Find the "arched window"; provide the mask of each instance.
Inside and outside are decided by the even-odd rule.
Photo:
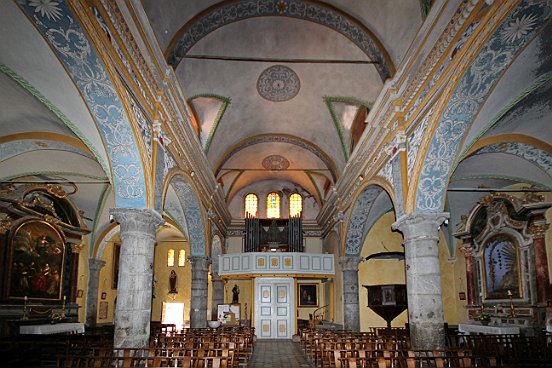
[[[172,267],[174,266],[175,258],[175,253],[174,249],[168,249],[167,258],[167,265],[168,267]]]
[[[248,194],[245,198],[245,216],[246,218],[253,217],[257,217],[258,205],[258,196],[252,193]]]
[[[272,192],[267,195],[267,218],[279,218],[280,216],[280,198],[279,194],[275,192]]]
[[[185,254],[185,250],[184,249],[180,249],[178,255],[178,266],[180,267],[184,267],[185,265],[186,258]]]
[[[290,196],[289,201],[289,214],[290,218],[297,217],[299,217],[302,211],[302,198],[300,194],[296,193],[295,193]]]

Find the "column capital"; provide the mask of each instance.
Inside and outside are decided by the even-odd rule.
[[[89,269],[91,270],[98,271],[105,266],[106,262],[104,260],[95,258],[91,258],[87,261],[89,261]]]
[[[164,221],[157,211],[150,209],[124,208],[111,208],[109,212],[120,225],[121,227],[121,232],[135,231],[146,232],[151,234],[155,234],[155,230],[159,227],[164,224]]]
[[[191,256],[187,259],[191,262],[192,266],[192,270],[199,270],[208,271],[209,266],[210,264],[211,258],[207,256]]]
[[[343,256],[339,258],[339,264],[341,265],[342,271],[358,271],[358,266],[360,262],[361,262],[363,258],[357,255],[353,256],[351,255],[347,255],[349,256]]]
[[[450,217],[450,213],[413,213],[411,214],[405,215],[400,218],[394,223],[392,225],[392,230],[398,230],[403,233],[405,242],[418,239],[428,239],[429,236],[436,236],[440,226],[444,221]]]
[[[460,250],[464,253],[465,257],[472,257],[473,255],[474,248],[473,245],[471,238],[470,239],[466,238],[462,238],[463,242],[461,246],[460,245]]]
[[[71,246],[71,250],[73,254],[79,254],[84,247],[84,243],[76,244],[77,243],[72,243]]]
[[[549,224],[543,223],[534,223],[528,228],[529,232],[534,239],[537,238],[544,238],[546,232],[549,228]]]

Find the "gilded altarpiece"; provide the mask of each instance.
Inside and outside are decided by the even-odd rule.
[[[521,198],[505,193],[493,193],[481,198],[477,204],[462,220],[454,236],[462,240],[461,249],[465,255],[468,302],[467,308],[468,320],[474,320],[482,313],[489,314],[494,325],[514,325],[529,329],[540,329],[544,323],[544,306],[538,306],[537,289],[537,263],[535,257],[535,247],[538,243],[533,231],[538,214],[550,206],[541,196],[528,192]]]

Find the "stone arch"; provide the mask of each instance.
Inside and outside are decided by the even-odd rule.
[[[191,177],[187,174],[180,170],[173,170],[166,176],[163,194],[163,209],[165,205],[166,194],[169,186],[173,187],[177,195],[179,203],[183,211],[185,217],[188,239],[190,246],[192,256],[205,256],[207,253],[206,244],[207,246],[208,228],[209,228],[207,218],[202,205],[199,199],[196,188]]]
[[[452,169],[466,134],[481,108],[504,72],[538,33],[544,23],[546,24],[552,11],[550,5],[546,3],[532,3],[523,0],[498,26],[488,40],[479,51],[460,78],[457,84],[448,91],[447,104],[438,120],[425,156],[417,181],[412,181],[416,187],[413,212],[439,212],[443,210],[446,192]],[[511,30],[511,25],[525,17],[529,17],[534,20],[533,25],[524,35],[518,34],[513,37],[505,37]]]
[[[19,4],[44,38],[65,68],[81,94],[96,124],[108,155],[117,208],[145,208],[147,204],[147,190],[144,166],[139,145],[121,99],[100,56],[84,30],[66,2],[60,2],[55,5],[58,12],[56,16],[51,17],[49,13],[37,12],[37,4],[25,2]]]
[[[256,0],[252,6],[244,5],[241,1],[231,0],[216,4],[206,9],[183,26],[174,36],[165,52],[168,63],[176,69],[179,63],[194,44],[215,30],[226,25],[242,20],[256,17],[271,16],[279,16],[299,19],[320,24],[329,28],[343,35],[358,47],[372,60],[376,62],[374,65],[383,81],[391,77],[395,72],[395,68],[389,54],[376,36],[360,21],[332,5],[313,0],[288,0],[284,1],[272,0]]]
[[[343,254],[348,255],[359,255],[365,238],[368,231],[379,218],[381,213],[395,208],[393,196],[389,194],[390,185],[382,180],[370,182],[360,190],[354,202],[354,206],[351,210],[346,223],[346,228],[345,235],[342,240],[344,242],[342,246]]]

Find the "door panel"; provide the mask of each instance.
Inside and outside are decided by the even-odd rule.
[[[295,320],[294,315],[295,311],[294,298],[294,280],[291,278],[257,278],[255,281],[255,324],[256,330],[261,332],[258,335],[259,338],[291,338],[294,332],[295,326]]]

